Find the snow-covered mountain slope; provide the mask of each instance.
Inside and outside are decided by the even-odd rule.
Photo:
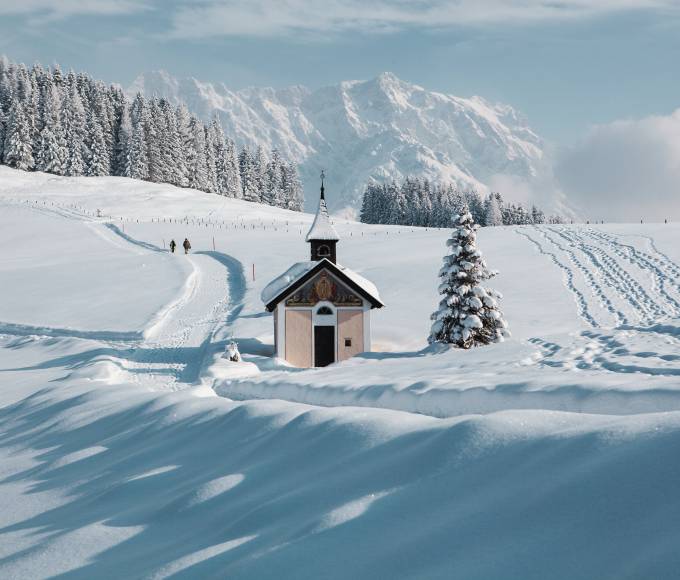
[[[288,266],[307,257],[304,235],[313,217],[173,187],[118,178],[61,178],[0,168],[0,240],[6,253],[0,270],[0,578],[165,578],[223,577],[246,578],[676,578],[678,567],[680,404],[680,227],[670,224],[482,229],[478,241],[490,265],[503,271],[490,284],[504,293],[503,308],[514,336],[505,343],[468,352],[424,350],[429,314],[436,304],[436,276],[448,231],[364,225],[337,219],[339,260],[376,283],[387,306],[371,318],[376,352],[321,370],[294,370],[272,360],[272,324],[259,299],[261,289]],[[245,362],[229,364],[218,356],[232,337],[238,340]],[[188,236],[193,244],[190,256],[167,254],[167,242]]]
[[[150,96],[163,96],[173,101],[184,100],[191,110],[207,119],[215,112],[219,113],[226,131],[242,144],[261,145],[267,150],[277,146],[286,157],[299,162],[306,194],[317,191],[320,168],[326,168],[333,193],[329,197],[330,209],[359,208],[362,190],[368,179],[401,178],[406,175],[424,176],[434,180],[451,180],[463,186],[484,191],[501,176],[521,180],[533,180],[543,164],[543,144],[524,119],[511,106],[490,103],[479,97],[463,98],[431,91],[403,81],[388,72],[368,81],[349,81],[312,91],[300,85],[279,90],[269,88],[250,88],[236,92],[224,85],[201,82],[193,78],[177,79],[162,71],[140,75],[128,90],[131,95],[139,91]]]

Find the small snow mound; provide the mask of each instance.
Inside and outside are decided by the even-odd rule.
[[[213,545],[184,556],[165,566],[151,577],[155,579],[167,578],[176,574],[198,563],[215,557],[226,552],[236,548],[254,539],[256,535],[249,535]]]
[[[374,502],[388,495],[392,491],[381,491],[383,492],[372,493],[355,500],[349,502],[331,511],[325,516],[318,531],[326,530],[348,522],[357,518],[364,514]]]
[[[107,447],[99,446],[93,446],[91,447],[85,448],[68,454],[58,459],[53,463],[52,468],[58,468],[63,467],[93,456],[105,451],[107,451]]]
[[[181,466],[177,465],[169,465],[154,469],[153,469],[138,475],[129,478],[127,482],[135,481],[155,476],[172,471],[176,470]]]
[[[228,475],[214,479],[200,486],[196,491],[189,503],[189,507],[212,499],[232,489],[241,483],[246,478],[242,473]]]

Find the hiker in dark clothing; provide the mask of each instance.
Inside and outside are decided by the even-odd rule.
[[[171,254],[175,252],[176,244],[176,243],[173,238],[170,243]]]
[[[185,254],[188,254],[190,249],[191,249],[191,245],[188,239],[189,238],[185,238],[183,245],[185,252]]]

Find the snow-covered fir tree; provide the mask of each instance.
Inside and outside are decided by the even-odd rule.
[[[187,169],[189,187],[202,190],[206,190],[208,180],[205,153],[206,148],[205,143],[205,130],[203,125],[195,116],[190,119],[189,127],[192,138],[190,146],[188,150]]]
[[[69,75],[67,82],[69,86],[62,103],[62,121],[64,138],[66,143],[66,150],[64,164],[64,174],[70,176],[82,175],[85,167],[84,157],[85,127],[85,112],[81,98],[77,88],[76,80],[74,75]]]
[[[222,185],[223,189],[223,194],[229,197],[236,198],[242,198],[243,196],[236,145],[233,140],[227,138],[224,149],[225,165]]]
[[[266,172],[268,160],[264,152],[264,148],[259,144],[251,158],[251,163],[254,185],[255,190],[258,192],[259,200],[264,203],[268,203],[266,188]]]
[[[227,195],[229,175],[229,163],[227,157],[227,144],[222,126],[218,116],[214,115],[210,125],[210,129],[212,136],[212,142],[214,153],[216,181],[216,192],[222,195]]]
[[[161,118],[161,110],[157,99],[154,98],[146,104],[142,116],[145,132],[147,147],[147,155],[149,175],[149,180],[158,183],[166,181],[167,168],[164,153],[163,144],[165,136],[165,128]]]
[[[108,149],[101,124],[92,111],[89,116],[87,124],[87,135],[85,144],[87,152],[85,167],[85,175],[90,176],[102,176],[109,175],[110,171],[110,161]]]
[[[126,161],[123,175],[135,179],[147,180],[149,176],[147,150],[144,129],[144,123],[140,120],[133,124],[132,135],[129,148],[126,155]]]
[[[3,161],[9,166],[24,170],[30,170],[34,168],[33,145],[30,124],[25,114],[23,105],[19,100],[15,100],[10,108],[9,117],[4,143],[4,150]]]
[[[490,193],[484,203],[484,220],[483,224],[486,226],[498,226],[503,225],[503,218],[498,198],[495,193]]]
[[[283,169],[283,164],[279,153],[277,149],[273,149],[271,157],[266,166],[264,182],[265,200],[270,205],[278,207],[285,207],[287,204],[284,196]]]
[[[243,192],[243,199],[247,201],[257,202],[261,201],[261,191],[258,187],[258,181],[256,176],[255,163],[253,156],[247,144],[241,150],[239,156],[239,164],[242,188]]]
[[[476,231],[478,227],[469,212],[455,217],[455,226],[451,237],[447,243],[450,253],[444,259],[439,275],[441,280],[439,292],[442,296],[438,309],[431,317],[433,322],[428,342],[433,343],[447,343],[465,349],[501,341],[509,334],[506,323],[499,308],[500,293],[485,286],[484,282],[493,277],[496,273],[488,269],[480,251],[476,248]]]
[[[129,110],[124,101],[120,114],[120,118],[118,130],[116,138],[114,170],[114,174],[127,177],[131,177],[128,171],[128,156],[131,146],[133,135],[133,128]]]
[[[41,129],[36,162],[36,169],[59,175],[65,175],[68,152],[66,142],[64,138],[61,117],[61,101],[59,91],[54,85],[50,84],[44,88],[43,102],[41,107],[42,115]]]
[[[204,189],[209,192],[214,193],[218,192],[217,175],[216,163],[217,147],[214,137],[215,136],[211,126],[204,127],[205,157],[205,184]]]
[[[302,211],[304,202],[303,189],[298,174],[296,163],[292,162],[283,167],[283,185],[286,208],[295,211]]]

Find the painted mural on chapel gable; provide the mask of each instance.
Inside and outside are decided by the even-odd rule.
[[[363,306],[362,300],[359,296],[333,277],[326,271],[322,271],[306,283],[293,294],[287,298],[285,304],[290,307],[295,307],[312,306],[321,301],[328,301],[337,306]]]

